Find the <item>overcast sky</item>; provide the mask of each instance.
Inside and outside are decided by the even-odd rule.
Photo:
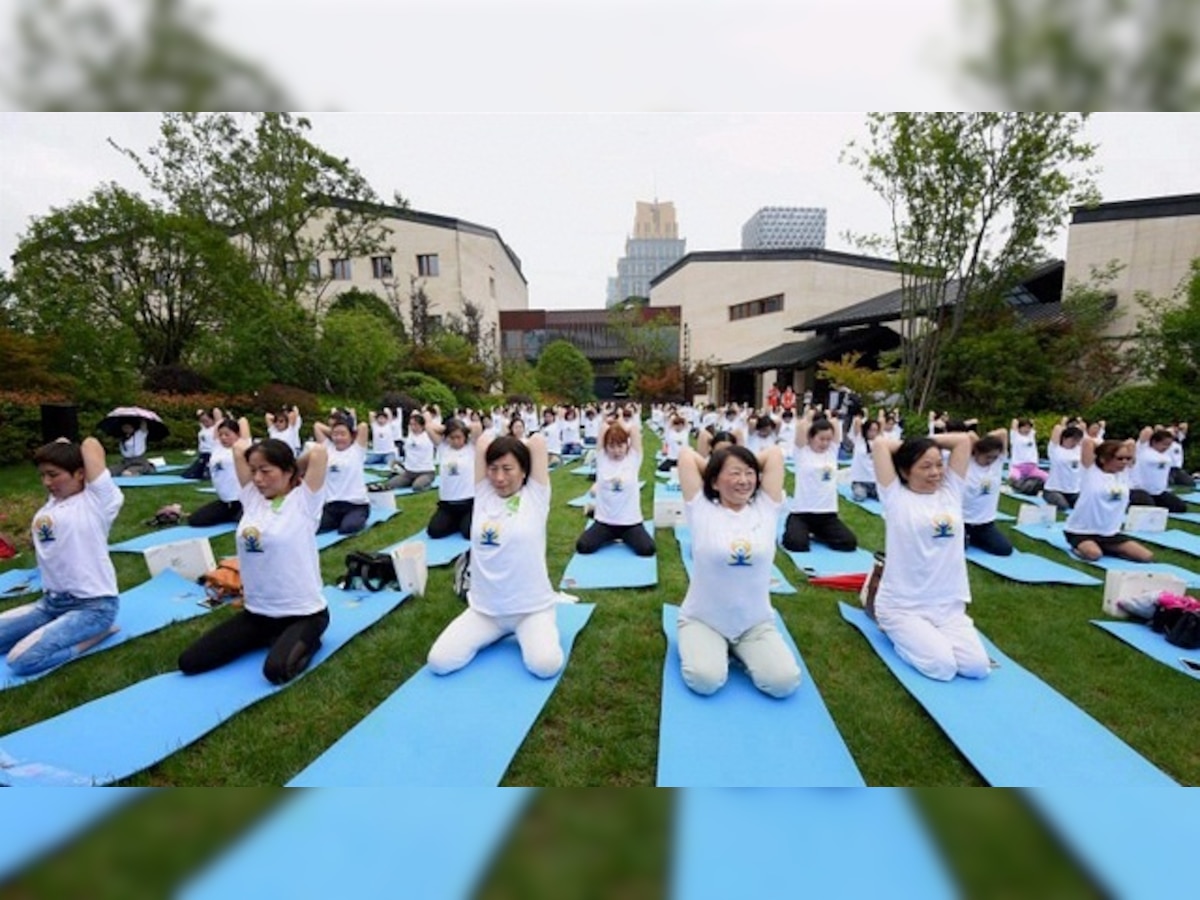
[[[849,140],[864,133],[861,113],[792,113],[754,114],[642,112],[638,113],[445,113],[315,113],[311,138],[330,152],[349,157],[385,201],[398,189],[417,209],[493,227],[522,261],[532,308],[596,308],[604,305],[606,285],[633,225],[636,200],[673,201],[688,251],[739,248],[741,226],[761,206],[772,205],[822,206],[828,209],[827,248],[855,251],[843,233],[880,232],[888,226],[886,206],[838,156]],[[0,267],[5,268],[30,217],[84,196],[110,179],[139,190],[145,187],[131,163],[105,143],[107,137],[142,151],[156,141],[158,114],[61,114],[1,113],[0,118]],[[1088,124],[1088,137],[1099,144],[1099,184],[1105,201],[1200,192],[1200,114],[1098,114]],[[1065,251],[1065,230],[1053,249],[1060,257]]]

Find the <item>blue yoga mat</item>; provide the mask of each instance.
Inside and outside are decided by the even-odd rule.
[[[966,551],[966,559],[972,563],[1008,579],[1024,583],[1054,583],[1085,586],[1101,585],[1102,581],[1071,567],[1044,558],[1037,554],[1025,553],[1015,548],[1010,556],[1004,557],[986,553],[977,547],[969,546]]]
[[[109,547],[110,552],[118,552],[141,553],[148,549],[170,543],[201,538],[211,538],[236,531],[237,523],[224,523],[205,527],[176,526],[164,528],[134,537]]]
[[[1181,658],[1191,659],[1200,666],[1200,650],[1187,650],[1169,643],[1162,633],[1156,632],[1146,624],[1135,622],[1107,620],[1093,620],[1092,623],[1157,661],[1175,670],[1200,680],[1200,672],[1189,669],[1180,662]]]
[[[824,577],[843,574],[870,573],[874,565],[874,555],[861,547],[849,552],[833,551],[828,546],[811,540],[809,551],[801,553],[788,550],[780,545],[782,550],[802,572],[811,577]]]
[[[1130,537],[1140,542],[1148,543],[1171,549],[1194,556],[1200,556],[1200,535],[1177,529],[1168,529],[1160,532],[1146,531],[1134,531],[1126,532]]]
[[[190,744],[244,708],[288,686],[274,686],[262,675],[266,649],[247,655],[219,669],[189,678],[176,671],[155,676],[0,738],[0,783],[18,787],[84,786],[110,783],[134,774]],[[397,592],[344,592],[327,586],[323,591],[330,605],[331,621],[308,671],[319,665],[344,644],[400,604],[408,596]]]
[[[703,697],[690,690],[683,681],[677,641],[678,606],[663,605],[662,626],[668,644],[664,664],[658,752],[657,787],[852,787],[866,786],[783,622],[776,612],[776,625],[801,667],[803,681],[793,696],[779,700],[759,692],[739,663],[731,659],[728,682],[713,695]]]
[[[210,610],[199,603],[205,596],[205,591],[196,583],[169,569],[118,596],[120,601],[116,624],[120,630],[76,658],[108,650],[134,638],[156,631],[170,624],[203,615]],[[17,676],[5,665],[0,665],[0,690],[11,688],[48,675],[59,667],[28,676]]]
[[[1176,783],[1093,718],[1008,657],[981,635],[990,658],[1000,664],[986,679],[956,678],[946,683],[924,677],[897,656],[890,641],[863,610],[839,603],[841,616],[862,633],[893,674],[928,713],[991,786],[1073,785],[1106,788],[1113,785],[1146,786],[1172,785]]]
[[[583,494],[568,501],[566,505],[573,508],[584,508],[590,503],[594,503],[595,498],[589,492]]]
[[[1179,494],[1180,498],[1187,502],[1194,504],[1200,504],[1200,491],[1193,491]]]
[[[770,790],[692,789],[679,792],[672,860],[672,900],[776,900],[780,898],[893,898],[897,900],[950,900],[958,895],[923,821],[903,789],[876,788],[853,790]]]
[[[594,464],[592,465],[580,465],[570,470],[573,474],[583,476],[593,476],[597,473]]]
[[[510,762],[563,675],[541,680],[525,669],[515,637],[509,636],[482,652],[463,669],[445,676],[434,675],[426,665],[288,784],[294,787],[459,787],[492,788],[499,784]],[[556,608],[561,643],[568,662],[573,643],[593,612],[592,604],[558,604]]]
[[[692,574],[693,559],[689,527],[681,524],[674,526],[674,533],[680,546],[681,557],[685,570],[690,580]],[[769,589],[769,593],[781,595],[792,595],[798,593],[797,589],[789,582],[778,566],[773,564]]]
[[[378,524],[389,520],[401,511],[398,509],[388,509],[372,506],[366,524],[363,529],[353,534],[339,534],[336,530],[315,535],[318,550],[323,550],[346,539],[363,533],[367,530]]]
[[[42,591],[40,572],[36,567],[28,569],[13,569],[0,573],[0,597],[15,597]]]
[[[1200,575],[1175,565],[1157,562],[1141,563],[1106,555],[1095,561],[1084,560],[1073,553],[1066,539],[1063,523],[1059,523],[1052,526],[1033,524],[1015,526],[1015,531],[1033,539],[1041,541],[1057,548],[1071,558],[1107,571],[1116,570],[1151,571],[1174,575],[1183,580],[1190,589],[1200,587]]]
[[[563,590],[636,588],[656,585],[658,581],[657,554],[645,557],[638,556],[622,542],[607,544],[591,555],[575,553],[569,561],[558,586]],[[653,521],[647,521],[642,524],[651,537],[654,531]]]
[[[534,793],[528,788],[408,788],[365,791],[336,790],[292,792],[272,814],[215,862],[182,887],[180,900],[228,900],[241,897],[346,898],[384,895],[431,900],[460,900],[473,896],[491,861]],[[309,852],[319,847],[319,858],[297,865],[298,855]]]
[[[860,502],[854,499],[852,490],[849,484],[839,484],[838,489],[838,493],[840,497],[857,507],[862,509],[871,514],[883,517],[884,513],[881,501],[869,498]]]
[[[1035,810],[1103,890],[1105,896],[1127,900],[1162,900],[1166,898],[1184,898],[1196,890],[1195,872],[1180,861],[1151,860],[1145,852],[1133,852],[1129,844],[1141,838],[1151,839],[1156,835],[1193,835],[1200,826],[1200,793],[1195,790],[1130,788],[1114,784],[1101,791],[1064,787],[1040,787],[1023,792]]]
[[[418,493],[426,493],[430,491],[437,491],[441,480],[436,476],[428,487],[421,491],[417,491],[411,486],[393,489],[392,493],[396,496],[406,496]],[[381,481],[386,479],[380,476],[379,478],[367,479],[367,483],[372,483],[372,481]]]
[[[1200,513],[1189,513],[1170,513],[1169,516],[1171,518],[1189,522],[1195,524],[1200,524]]]
[[[435,539],[429,538],[427,529],[384,548],[381,552],[390,553],[399,546],[412,542],[419,541],[426,544],[426,566],[431,567],[437,567],[451,564],[464,552],[470,548],[470,541],[456,532],[443,538]]]
[[[147,792],[146,788],[112,788],[102,791],[76,791],[68,790],[7,793],[0,805],[8,821],[19,824],[9,828],[0,844],[0,883],[4,881],[86,829],[97,824],[124,804]]]
[[[193,479],[189,479],[171,474],[149,474],[138,476],[114,476],[112,480],[120,488],[145,487],[154,487],[184,485],[195,486],[203,482]]]

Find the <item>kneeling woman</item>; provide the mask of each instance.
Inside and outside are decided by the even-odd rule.
[[[469,426],[459,419],[451,419],[444,423],[432,423],[427,431],[436,447],[436,457],[439,470],[439,497],[435,511],[427,527],[429,538],[436,539],[446,537],[456,532],[465,538],[470,538],[475,491],[475,443],[481,432],[481,423],[475,420]]]
[[[686,519],[692,534],[693,574],[679,615],[678,639],[683,681],[696,693],[710,695],[725,685],[731,651],[741,661],[758,689],[772,696],[783,698],[796,691],[802,677],[796,660],[776,626],[769,591],[778,523],[783,501],[784,469],[782,450],[777,446],[766,449],[758,458],[744,447],[732,446],[716,450],[701,471],[702,458],[689,448],[681,448],[678,468]]]
[[[985,678],[990,672],[989,659],[966,608],[971,599],[966,567],[962,501],[975,435],[961,432],[905,440],[901,443],[877,437],[872,450],[885,519],[885,548],[887,557],[875,602],[875,615],[880,628],[891,639],[898,656],[928,677],[946,682],[958,675],[973,678]],[[950,450],[949,467],[943,463],[942,449]]]
[[[838,449],[841,443],[840,428],[826,418],[811,419],[807,410],[795,432],[795,490],[782,541],[784,547],[793,552],[809,552],[813,538],[835,551],[850,552],[857,548],[857,536],[838,518],[837,465]]]
[[[613,418],[602,425],[598,438],[600,449],[596,456],[595,510],[593,523],[578,537],[575,550],[581,554],[592,554],[607,544],[621,539],[637,556],[653,556],[656,551],[655,541],[644,528],[640,502],[639,477],[643,456],[640,429],[629,433]]]
[[[1134,459],[1135,446],[1133,441],[1106,440],[1098,443],[1088,437],[1083,440],[1081,454],[1082,474],[1079,496],[1065,524],[1065,536],[1076,554],[1085,560],[1094,561],[1109,555],[1140,562],[1152,562],[1153,552],[1120,532],[1130,498],[1128,470]]]
[[[329,623],[329,613],[324,599],[315,532],[322,513],[328,452],[322,444],[313,445],[297,460],[285,442],[271,438],[251,446],[244,438],[235,445],[234,459],[241,490],[243,513],[236,535],[245,609],[204,634],[179,656],[179,668],[187,676],[215,669],[259,648],[270,648],[262,671],[273,685],[288,682],[308,666]]]
[[[526,668],[537,677],[551,678],[561,670],[564,660],[556,618],[557,595],[549,579],[546,560],[546,529],[551,496],[548,457],[543,436],[537,433],[524,442],[512,435],[493,438],[485,434],[476,441],[476,482],[470,553],[470,586],[467,597],[468,608],[446,627],[429,651],[428,664],[435,674],[447,674],[466,666],[481,649],[512,633],[516,636]]]

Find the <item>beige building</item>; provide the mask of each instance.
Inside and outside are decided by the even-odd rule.
[[[795,344],[797,335],[788,329],[800,321],[824,315],[900,287],[899,267],[894,261],[829,250],[813,249],[710,251],[689,253],[650,283],[650,307],[679,306],[686,361],[693,364],[708,360],[724,369],[785,344]],[[804,366],[757,373],[752,387],[743,380],[732,385],[728,377],[715,379],[709,390],[709,400],[752,399],[759,403],[772,382],[791,383],[798,390],[805,388]]]
[[[1170,297],[1189,272],[1192,260],[1200,256],[1200,193],[1105,203],[1090,208],[1075,207],[1069,227],[1065,277],[1067,283],[1089,283],[1093,268],[1103,268],[1114,260],[1124,266],[1112,286],[1121,314],[1109,330],[1113,336],[1132,334],[1143,310],[1134,297],[1142,291],[1156,297]]]

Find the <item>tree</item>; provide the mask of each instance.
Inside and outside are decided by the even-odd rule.
[[[823,378],[832,384],[843,385],[869,402],[871,398],[877,394],[889,395],[896,392],[901,383],[897,372],[890,370],[874,370],[858,365],[863,355],[860,351],[844,354],[839,361],[825,360],[818,363],[818,371]]]
[[[536,365],[537,379],[541,392],[545,395],[576,405],[583,404],[595,399],[594,388],[594,375],[591,363],[579,350],[566,340],[554,340],[544,347]]]
[[[327,391],[347,396],[364,397],[376,395],[383,389],[386,374],[395,369],[400,357],[399,347],[386,322],[373,314],[357,308],[330,313],[323,321],[321,335],[317,343],[316,361]]]
[[[403,321],[395,315],[387,302],[374,293],[356,288],[352,288],[339,294],[329,307],[327,315],[337,312],[355,310],[370,313],[388,324],[389,329],[398,341],[406,342],[407,337]]]
[[[858,238],[859,244],[894,257],[900,265],[902,298],[902,355],[908,405],[923,413],[936,383],[943,345],[954,338],[974,303],[1001,299],[1030,268],[1047,257],[1044,244],[1061,226],[1070,206],[1096,197],[1090,170],[1076,171],[1095,154],[1095,146],[1079,140],[1086,116],[1073,114],[988,113],[870,114],[866,146],[851,142],[844,156],[891,208],[892,229],[889,235]]]
[[[1194,390],[1200,387],[1200,257],[1192,260],[1190,271],[1170,298],[1160,298],[1142,295],[1137,298],[1146,310],[1146,315],[1139,321],[1135,334],[1135,357],[1138,369],[1144,377],[1180,385]]]

